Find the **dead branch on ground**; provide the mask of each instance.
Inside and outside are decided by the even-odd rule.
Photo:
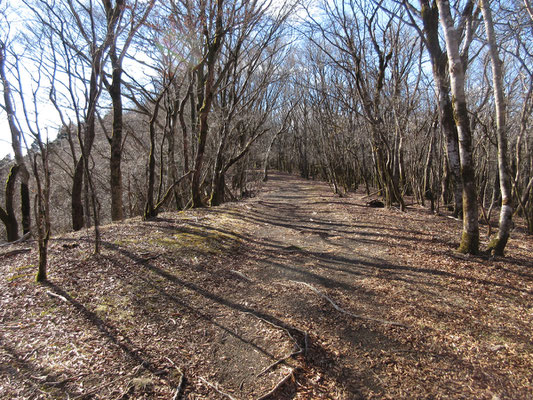
[[[199,379],[203,382],[208,386],[213,389],[220,394],[230,399],[231,400],[236,400],[234,397],[227,393],[219,389],[219,385],[217,384],[213,384],[208,381],[204,378],[200,376]]]
[[[257,399],[258,400],[266,400],[272,398],[279,391],[282,386],[292,378],[294,378],[295,369],[291,369],[290,373],[280,380],[276,386],[270,391]]]
[[[308,334],[295,328],[291,328],[304,335],[305,341],[304,339],[305,345],[303,349],[288,329],[284,327],[267,320],[255,314],[250,312],[246,312],[245,314],[249,314],[271,326],[284,331],[294,343],[297,348],[297,350],[286,356],[276,361],[268,366],[256,375],[256,377],[260,377],[271,369],[280,364],[291,358],[295,357],[296,355],[308,353],[307,352]]]
[[[0,259],[2,258],[9,257],[15,255],[26,253],[31,251],[31,248],[21,248],[23,249],[19,249],[11,250],[6,252],[0,253]]]
[[[325,299],[338,311],[354,318],[366,320],[375,322],[387,325],[398,326],[406,328],[410,328],[406,325],[398,322],[368,317],[352,313],[344,309],[339,306],[330,298],[322,292],[313,286],[305,282],[291,280],[290,282],[296,283],[307,287],[317,294]]]

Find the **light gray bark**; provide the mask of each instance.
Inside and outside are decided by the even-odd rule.
[[[477,199],[472,152],[472,137],[471,133],[465,93],[465,69],[459,49],[460,35],[454,24],[450,9],[449,0],[437,0],[441,23],[444,33],[447,51],[453,105],[459,140],[459,151],[461,166],[461,176],[463,184],[463,230],[459,252],[475,254],[479,251],[479,232]],[[463,48],[468,48],[468,43],[464,42]]]
[[[503,255],[504,250],[507,243],[512,225],[512,217],[513,209],[512,204],[511,181],[509,171],[509,165],[507,157],[508,145],[507,141],[506,112],[502,66],[502,62],[499,57],[491,9],[488,0],[480,0],[481,11],[482,10],[492,67],[492,75],[496,114],[498,153],[498,166],[500,186],[502,201],[500,215],[498,237],[489,243],[489,248],[497,255]]]

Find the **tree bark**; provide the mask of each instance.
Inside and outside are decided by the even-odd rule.
[[[112,133],[110,141],[111,152],[110,157],[110,179],[111,201],[111,217],[112,221],[119,221],[123,219],[123,200],[122,177],[121,167],[122,153],[123,123],[123,115],[122,94],[121,90],[122,82],[122,69],[118,62],[117,54],[112,54],[111,57],[113,67],[112,76],[112,81],[109,92],[112,102],[113,123],[112,124]]]
[[[0,207],[0,218],[5,226],[7,237],[7,241],[10,242],[16,241],[19,237],[18,230],[18,224],[14,210],[13,206],[14,190],[18,173],[20,167],[18,165],[14,165],[11,169],[6,182],[5,195],[5,210]]]
[[[502,63],[499,57],[499,53],[490,6],[488,0],[480,0],[481,11],[482,10],[492,67],[492,75],[496,114],[498,153],[498,167],[501,197],[501,206],[498,236],[489,244],[489,248],[496,255],[503,256],[504,250],[507,243],[512,225],[512,218],[513,208],[512,203],[511,180],[509,170],[509,163],[507,157],[508,146],[507,139],[506,112],[505,95],[504,97]]]
[[[446,139],[446,144],[447,160],[450,174],[452,179],[454,202],[453,216],[458,217],[462,214],[462,185],[460,173],[460,164],[458,134],[454,120],[452,103],[450,99],[450,83],[447,73],[447,59],[446,54],[442,51],[439,40],[439,12],[435,1],[431,6],[428,0],[420,0],[422,21],[424,28],[426,46],[429,52],[436,89],[437,89],[439,118],[442,130]]]
[[[449,0],[437,0],[441,23],[444,33],[448,58],[448,66],[450,77],[452,96],[452,102],[458,134],[461,169],[461,175],[463,186],[463,233],[458,251],[462,253],[477,254],[479,250],[479,234],[478,211],[472,148],[472,138],[465,94],[465,67],[459,51],[459,33],[454,26],[450,10]]]
[[[217,0],[217,5],[215,26],[215,36],[212,43],[206,43],[207,49],[206,65],[207,69],[207,75],[205,78],[203,86],[203,103],[198,113],[199,123],[197,149],[194,166],[194,170],[191,183],[192,208],[204,206],[200,188],[201,184],[202,169],[206,143],[209,130],[208,119],[213,101],[215,88],[215,77],[216,61],[222,44],[224,32],[222,23],[223,11],[223,0]]]
[[[11,96],[11,88],[5,72],[6,52],[5,44],[0,40],[0,78],[2,83],[4,102],[4,108],[6,113],[11,135],[11,142],[16,162],[19,167],[17,171],[21,184],[21,208],[23,235],[31,230],[31,210],[29,190],[29,175],[22,151],[22,142],[21,144],[22,135],[16,123],[15,110]],[[15,213],[9,218],[16,218]]]

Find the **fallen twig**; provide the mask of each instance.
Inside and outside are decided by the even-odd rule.
[[[181,374],[179,382],[174,395],[172,398],[172,400],[180,400],[182,397],[185,380],[185,378],[184,373],[180,371]]]
[[[199,379],[203,382],[208,386],[210,387],[220,394],[230,399],[231,400],[236,400],[234,397],[227,393],[219,389],[217,383],[216,385],[211,383],[204,378],[200,376]]]
[[[18,239],[14,241],[6,243],[0,245],[0,247],[9,246],[11,245],[20,243],[30,238],[31,236],[31,232],[32,231],[28,232]]]
[[[372,321],[388,325],[404,327],[405,328],[409,328],[409,326],[398,322],[368,317],[352,313],[344,309],[339,306],[330,298],[322,292],[313,286],[305,282],[292,280],[290,281],[307,287],[317,294],[325,299],[338,311],[354,318]]]
[[[271,364],[264,369],[259,373],[255,377],[259,377],[263,375],[271,369],[291,358],[297,355],[305,353],[304,352],[303,348],[298,348],[300,349],[294,352],[293,352],[287,356],[280,359]]]
[[[49,296],[57,298],[65,302],[68,302],[67,298],[65,298],[65,297],[47,290],[46,292]]]
[[[179,382],[174,395],[171,400],[180,400],[182,396],[185,383],[185,373],[179,368],[177,366],[170,358],[165,356],[165,357],[174,367],[180,373],[180,377]]]
[[[258,400],[266,400],[270,398],[275,395],[278,390],[287,382],[292,378],[294,378],[294,375],[295,369],[291,369],[290,373],[280,380],[276,386],[270,391],[257,399]]]
[[[14,255],[26,253],[31,251],[31,248],[24,248],[22,249],[17,249],[1,253],[0,254],[0,258],[2,258],[12,256]]]
[[[229,271],[239,276],[240,277],[244,280],[248,282],[252,282],[252,279],[248,277],[248,276],[243,273],[239,271],[233,270],[231,270]]]
[[[453,216],[448,215],[447,218],[448,218],[452,219],[456,221],[460,221],[462,220]]]

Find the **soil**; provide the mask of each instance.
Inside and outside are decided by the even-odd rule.
[[[34,282],[37,259],[36,244],[27,242],[0,248],[0,399],[404,399],[533,399],[533,260],[533,241],[518,223],[504,258],[463,256],[455,251],[462,223],[445,215],[434,215],[425,208],[411,204],[406,211],[366,207],[369,198],[357,193],[343,198],[333,195],[327,184],[276,173],[254,198],[218,207],[164,214],[148,223],[135,219],[102,227],[102,251],[94,256],[92,230],[54,237],[50,245],[49,283],[40,286]]]

